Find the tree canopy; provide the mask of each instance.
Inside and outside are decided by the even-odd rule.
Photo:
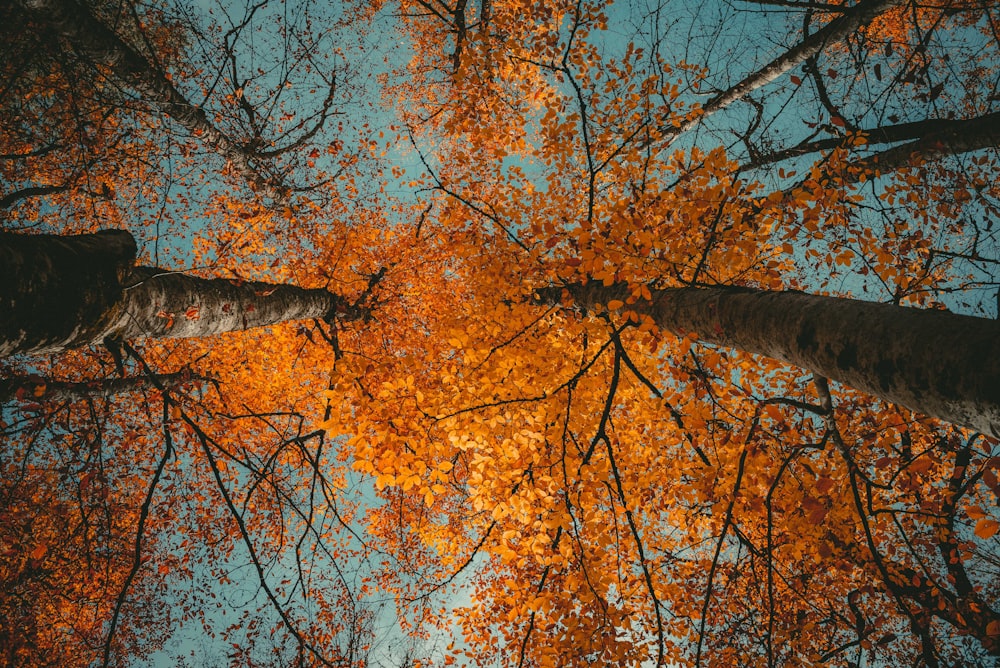
[[[0,204],[0,649],[8,665],[123,666],[160,662],[249,666],[990,665],[1000,654],[1000,155],[1000,12],[980,0],[815,2],[793,0],[609,1],[406,0],[361,3],[20,0],[1,7]]]

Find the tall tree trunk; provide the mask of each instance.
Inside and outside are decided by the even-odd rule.
[[[623,307],[652,318],[660,328],[682,336],[694,332],[700,341],[759,354],[804,368],[889,402],[1000,438],[1000,322],[950,313],[793,292],[776,292],[734,287],[652,289],[652,298]],[[538,290],[536,299],[545,304],[561,304],[566,296],[587,309],[617,301],[625,302],[630,292],[625,284],[605,286],[598,282]]]
[[[363,309],[324,289],[306,289],[295,286],[219,279],[205,279],[149,267],[135,267],[136,243],[127,231],[107,231],[76,236],[0,234],[0,355],[56,353],[73,348],[99,344],[108,338],[125,340],[148,337],[173,338],[204,337],[227,331],[243,330],[301,319],[356,319],[364,316]]]
[[[256,190],[278,202],[287,201],[287,193],[270,179],[264,177],[252,163],[257,157],[254,152],[237,143],[213,125],[202,108],[190,102],[171,82],[166,75],[100,21],[86,8],[74,0],[20,0],[35,19],[49,26],[77,49],[98,64],[109,68],[117,78],[138,92],[146,102],[153,104],[192,134],[198,136],[220,155]]]
[[[807,37],[760,69],[750,74],[738,83],[719,93],[702,105],[700,114],[674,127],[669,122],[661,128],[665,140],[669,141],[691,129],[711,115],[782,76],[832,44],[842,41],[881,14],[902,4],[906,0],[862,0],[858,4],[846,10],[843,15],[835,19],[815,33]]]

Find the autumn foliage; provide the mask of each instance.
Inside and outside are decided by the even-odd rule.
[[[203,16],[176,2],[120,3],[25,0],[0,10],[5,43],[0,133],[0,217],[4,232],[38,235],[127,229],[139,243],[135,264],[256,290],[240,308],[258,309],[276,290],[297,287],[338,296],[321,317],[239,323],[207,338],[180,331],[210,313],[193,287],[177,303],[152,305],[163,321],[77,350],[0,359],[0,650],[9,665],[139,665],[154,658],[220,665],[927,665],[986,665],[1000,654],[1000,466],[996,343],[988,340],[932,389],[977,377],[981,414],[971,423],[923,404],[917,379],[909,407],[889,402],[890,366],[904,354],[889,340],[867,393],[739,338],[759,325],[753,313],[730,331],[691,331],[656,319],[672,290],[822,294],[974,316],[993,332],[998,288],[997,11],[979,2],[709,3],[699,7],[651,3],[402,0],[331,7],[228,3]],[[69,30],[57,12],[82,12],[106,32]],[[799,329],[785,338],[818,348],[824,333]],[[117,284],[118,295],[148,287],[141,271]],[[835,366],[859,366],[846,350]],[[931,363],[912,357],[917,376]]]

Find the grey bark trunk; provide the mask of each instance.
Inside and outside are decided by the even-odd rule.
[[[652,317],[660,328],[682,336],[693,331],[702,342],[739,349],[793,364],[877,397],[922,413],[1000,438],[1000,322],[934,310],[926,310],[794,292],[775,292],[729,287],[654,289],[651,302],[641,300],[624,308]],[[627,286],[592,283],[565,288],[575,303],[588,308],[628,298]],[[547,288],[537,292],[539,302],[551,304],[563,303],[564,288]]]
[[[364,313],[341,297],[323,289],[306,289],[295,286],[219,279],[205,279],[149,267],[134,267],[136,243],[126,231],[105,231],[94,234],[74,236],[0,234],[0,355],[56,353],[74,348],[103,343],[104,339],[171,338],[205,337],[228,331],[243,330],[296,320],[364,317]]]
[[[903,142],[907,144],[891,148],[852,163],[856,167],[863,169],[871,167],[887,172],[905,166],[897,155],[901,153],[907,161],[916,155],[930,160],[944,155],[951,155],[1000,145],[1000,111],[979,117],[961,120],[941,119],[931,119],[862,130],[869,146]],[[785,149],[757,157],[749,163],[741,167],[741,171],[755,169],[803,155],[831,150],[845,145],[845,137],[832,137],[824,139],[804,142]]]
[[[782,54],[760,69],[752,73],[736,84],[716,95],[703,105],[701,114],[676,126],[666,125],[662,127],[663,139],[669,141],[702,122],[711,115],[780,77],[819,53],[828,46],[841,41],[869,23],[879,15],[902,4],[906,0],[863,0],[839,17]]]
[[[120,378],[106,378],[76,382],[54,380],[35,375],[26,375],[0,379],[0,404],[15,401],[40,404],[73,402],[89,399],[106,400],[119,395],[139,391],[156,389],[152,381],[146,376],[136,376]],[[201,384],[207,381],[205,377],[185,371],[155,376],[157,381],[163,388],[172,389],[187,384]]]
[[[977,118],[958,121],[941,121],[941,127],[931,131],[914,141],[890,148],[849,164],[853,168],[845,176],[845,181],[849,183],[859,181],[862,174],[884,174],[914,165],[914,161],[926,161],[973,151],[1000,146],[1000,113],[994,113]]]
[[[81,52],[97,63],[109,67],[116,77],[137,91],[145,101],[155,105],[192,134],[197,135],[228,162],[254,189],[278,202],[287,201],[287,192],[262,176],[254,166],[255,154],[231,139],[212,124],[203,109],[187,100],[161,71],[74,0],[20,0],[36,19],[44,22]]]

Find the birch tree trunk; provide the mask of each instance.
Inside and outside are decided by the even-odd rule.
[[[193,135],[198,136],[220,155],[256,190],[281,204],[287,199],[287,194],[271,180],[264,177],[252,163],[258,156],[226,135],[212,124],[202,108],[190,102],[171,82],[166,75],[100,21],[86,8],[73,0],[19,0],[36,19],[48,25],[77,49],[98,64],[109,68],[116,77],[139,93],[143,100],[156,106]]]
[[[702,105],[700,114],[675,126],[670,124],[662,126],[663,139],[669,142],[681,134],[691,129],[713,114],[754,91],[759,89],[800,65],[830,45],[841,41],[883,13],[902,4],[906,0],[862,0],[857,5],[845,11],[843,15],[834,20],[758,70],[750,74],[738,83],[719,93]]]
[[[732,287],[674,288],[651,291],[652,301],[640,300],[623,308],[651,317],[660,328],[681,335],[695,333],[701,342],[734,348],[796,365],[892,403],[1000,438],[1000,322],[951,313],[791,292],[774,292]],[[566,296],[587,309],[617,300],[624,302],[630,293],[624,284],[608,286],[592,282],[539,290],[536,299],[545,304],[562,304]]]
[[[337,317],[347,320],[363,317],[362,310],[327,290],[226,279],[206,279],[149,267],[135,267],[136,243],[127,231],[107,231],[76,236],[0,234],[0,355],[56,353],[73,348],[99,344],[106,339],[171,338],[205,337],[228,331],[244,330],[289,321],[318,318],[328,320]]]

